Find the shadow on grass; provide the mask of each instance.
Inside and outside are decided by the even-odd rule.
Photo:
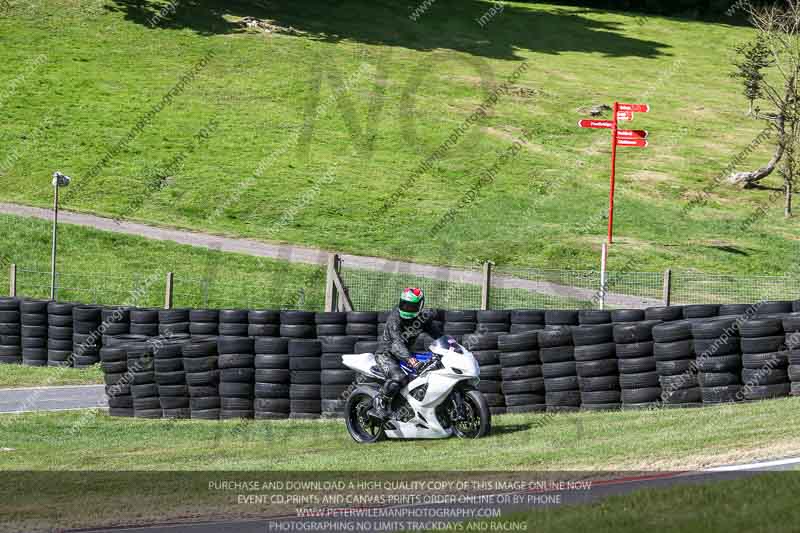
[[[637,27],[632,17],[630,25],[593,20],[575,12],[565,10],[549,11],[507,5],[482,26],[478,22],[494,4],[477,0],[408,0],[404,1],[327,0],[252,2],[216,0],[171,0],[171,3],[147,0],[111,0],[105,9],[124,13],[126,20],[158,30],[170,29],[179,30],[188,29],[203,35],[228,34],[249,31],[239,20],[243,17],[253,17],[267,22],[285,32],[328,42],[352,41],[374,45],[395,46],[424,51],[447,49],[495,59],[519,59],[515,51],[521,49],[551,54],[569,52],[600,53],[609,57],[632,56],[650,58],[661,56],[668,45],[653,41],[635,38],[617,32]]]
[[[510,434],[520,432],[529,431],[534,427],[534,423],[525,423],[521,424],[501,425],[493,425],[491,432],[491,436]]]

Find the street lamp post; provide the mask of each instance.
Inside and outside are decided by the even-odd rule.
[[[53,175],[52,183],[54,188],[53,223],[52,232],[51,265],[51,276],[50,299],[55,301],[56,273],[56,261],[57,239],[58,202],[59,192],[59,188],[68,186],[72,179],[67,176],[57,171]]]

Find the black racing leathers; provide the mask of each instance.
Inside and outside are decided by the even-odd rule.
[[[379,339],[379,345],[375,357],[378,365],[386,376],[386,380],[382,388],[383,399],[387,407],[391,406],[391,401],[407,382],[407,376],[400,368],[398,360],[405,360],[413,355],[411,350],[418,336],[424,332],[428,334],[435,339],[441,336],[442,332],[434,321],[435,311],[424,308],[415,319],[404,319],[400,317],[399,311],[396,307],[390,314],[386,322],[384,331]]]

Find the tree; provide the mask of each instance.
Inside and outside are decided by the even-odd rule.
[[[742,81],[744,92],[750,103],[750,114],[757,119],[766,121],[775,131],[775,153],[766,165],[753,171],[733,173],[729,178],[729,182],[747,187],[753,186],[768,176],[781,164],[779,172],[783,178],[786,198],[785,209],[786,216],[791,216],[791,198],[796,167],[797,144],[800,131],[800,99],[798,95],[798,81],[800,77],[800,0],[786,0],[775,5],[756,7],[748,3],[743,6],[757,32],[753,42],[736,47],[737,59],[734,63],[736,69],[732,75]],[[763,111],[757,103],[763,101],[768,108]]]
[[[748,114],[753,115],[755,101],[764,97],[762,86],[764,79],[763,70],[772,66],[770,52],[766,45],[762,40],[757,39],[752,42],[739,45],[735,47],[736,54],[742,59],[734,62],[736,69],[730,76],[741,79],[744,86],[744,95],[748,99],[750,107]]]

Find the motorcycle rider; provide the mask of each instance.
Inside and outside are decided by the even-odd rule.
[[[419,288],[406,288],[402,292],[398,306],[392,310],[386,322],[384,330],[379,338],[379,344],[375,359],[386,378],[381,390],[368,414],[383,421],[392,416],[392,402],[395,396],[408,382],[408,377],[399,365],[399,359],[415,370],[419,363],[410,351],[419,335],[424,332],[436,339],[443,334],[433,320],[435,314],[433,310],[424,310],[424,292]]]

